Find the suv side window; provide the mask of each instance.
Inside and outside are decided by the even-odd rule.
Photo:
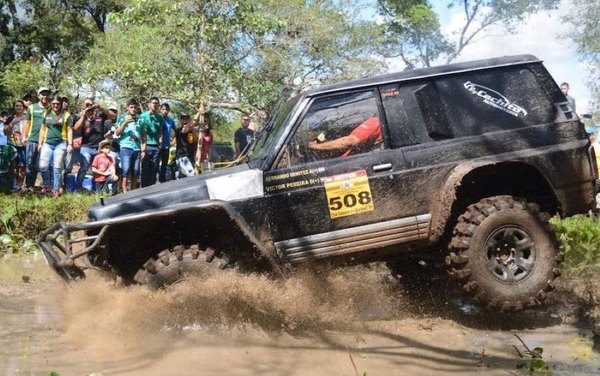
[[[508,68],[501,70],[470,72],[424,81],[385,85],[381,87],[382,101],[389,127],[389,140],[392,148],[456,137],[480,135],[485,133],[519,128],[552,122],[556,115],[554,104],[541,86],[535,74],[528,69],[520,68]]]
[[[370,90],[316,98],[312,103],[300,122],[278,167],[292,166],[309,162],[344,157],[357,154],[364,153],[383,148],[383,132],[377,102],[377,94],[375,90]]]
[[[423,124],[423,120],[420,112],[415,110],[418,106],[414,92],[424,85],[420,84],[409,84],[402,87],[397,83],[382,86],[381,89],[382,102],[388,124],[390,147],[395,148],[419,143],[426,138],[426,133]]]
[[[508,68],[501,70],[473,72],[441,78],[436,81],[440,99],[446,110],[446,115],[457,136],[465,136],[478,135],[488,132],[515,129],[554,121],[556,114],[554,104],[541,86],[536,76],[529,69],[521,68]]]

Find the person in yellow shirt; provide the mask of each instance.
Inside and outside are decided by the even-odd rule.
[[[63,161],[67,153],[71,153],[73,149],[73,123],[71,114],[62,108],[62,98],[56,94],[50,101],[51,109],[44,115],[38,141],[38,149],[40,153],[40,163],[39,165],[43,180],[43,189],[49,189],[51,178],[52,177],[52,191],[54,198],[59,196],[62,183]],[[51,164],[53,167],[52,175],[49,170]]]

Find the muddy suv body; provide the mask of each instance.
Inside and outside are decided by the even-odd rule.
[[[512,310],[540,304],[559,272],[558,243],[548,219],[552,215],[568,216],[589,211],[594,205],[595,174],[589,143],[582,125],[540,60],[531,55],[521,55],[390,74],[325,86],[305,93],[282,105],[258,136],[244,164],[193,177],[140,189],[105,199],[90,209],[88,223],[58,224],[41,234],[39,243],[50,265],[66,280],[82,277],[84,268],[107,270],[129,281],[157,287],[173,282],[193,270],[205,271],[233,267],[245,270],[264,270],[278,275],[289,264],[322,261],[347,264],[386,260],[390,266],[395,258],[408,252],[443,247],[449,272],[475,300],[491,309]],[[324,142],[348,135],[367,118],[379,118],[381,137],[341,150],[318,151],[310,147],[312,141]]]

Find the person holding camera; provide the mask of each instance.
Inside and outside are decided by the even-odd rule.
[[[84,102],[84,108],[79,114],[78,119],[73,127],[74,131],[82,138],[74,137],[74,148],[79,150],[78,162],[80,167],[77,175],[76,184],[76,190],[83,190],[83,182],[88,171],[95,156],[98,152],[99,143],[104,139],[104,135],[107,131],[105,125],[107,116],[105,111],[98,105],[94,103],[92,98],[86,98]]]
[[[122,174],[121,181],[121,186],[122,192],[128,192],[128,181],[130,184],[130,188],[133,189],[137,188],[138,180],[140,173],[141,147],[141,126],[139,122],[138,110],[139,106],[137,100],[132,98],[127,103],[126,113],[120,115],[116,122],[115,136],[118,137],[120,148],[119,154],[121,162],[121,170]]]

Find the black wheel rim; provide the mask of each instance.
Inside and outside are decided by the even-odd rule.
[[[518,283],[527,278],[532,272],[535,265],[536,254],[535,243],[529,234],[524,230],[515,226],[507,226],[495,230],[491,233],[486,242],[485,247],[488,261],[487,264],[487,269],[495,279],[503,283],[512,284]]]

